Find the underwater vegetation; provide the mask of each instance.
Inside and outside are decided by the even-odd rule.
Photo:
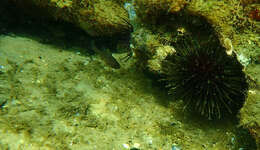
[[[184,36],[179,38],[175,45],[177,53],[167,56],[163,63],[163,72],[165,76],[164,80],[166,80],[169,93],[184,101],[186,106],[199,112],[202,116],[206,116],[209,119],[221,118],[225,114],[236,114],[243,104],[245,100],[246,94],[248,87],[242,65],[235,59],[235,56],[227,55],[224,48],[219,44],[208,44],[202,43],[196,40],[193,40],[191,36]]]

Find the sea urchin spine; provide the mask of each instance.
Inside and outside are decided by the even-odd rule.
[[[176,42],[175,46],[176,50],[175,54],[168,56],[162,64],[163,71],[169,92],[177,98],[183,100],[186,105],[202,114],[200,115],[206,116],[210,119],[217,117],[221,118],[225,111],[226,112],[234,114],[242,107],[246,96],[246,92],[248,87],[242,65],[236,60],[235,56],[230,56],[225,53],[225,48],[221,46],[218,41],[212,45],[208,43],[206,44],[202,44],[198,41],[192,40],[191,36],[184,36]]]

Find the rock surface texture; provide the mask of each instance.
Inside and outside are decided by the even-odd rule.
[[[43,16],[55,18],[54,19],[67,21],[81,27],[84,30],[89,34],[93,36],[108,36],[120,33],[126,33],[130,32],[131,28],[129,23],[128,12],[124,9],[122,1],[104,0],[44,0],[26,0],[24,1],[14,1],[14,3],[24,10],[28,11],[29,14],[35,13],[39,17],[43,17]]]

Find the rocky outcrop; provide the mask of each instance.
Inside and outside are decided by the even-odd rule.
[[[84,30],[89,34],[93,36],[108,36],[120,33],[127,33],[131,31],[131,26],[129,23],[128,12],[124,9],[122,1],[110,0],[50,0],[25,0],[23,1],[13,1],[13,3],[29,13],[30,14],[40,18],[41,17],[49,17],[54,18],[57,20],[63,20],[74,24],[80,27]]]

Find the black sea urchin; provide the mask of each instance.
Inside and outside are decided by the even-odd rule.
[[[236,60],[234,56],[230,56],[225,53],[225,48],[218,43],[213,45],[207,44],[200,44],[200,42],[192,40],[190,37],[186,38],[183,37],[174,45],[176,49],[176,54],[168,56],[162,65],[163,71],[169,90],[169,94],[173,94],[176,98],[181,99],[185,102],[186,106],[191,106],[191,108],[199,112],[201,115],[206,116],[210,119],[218,117],[219,119],[226,112],[234,114],[242,107],[246,96],[246,92],[248,87],[245,76],[242,70],[242,65]]]

